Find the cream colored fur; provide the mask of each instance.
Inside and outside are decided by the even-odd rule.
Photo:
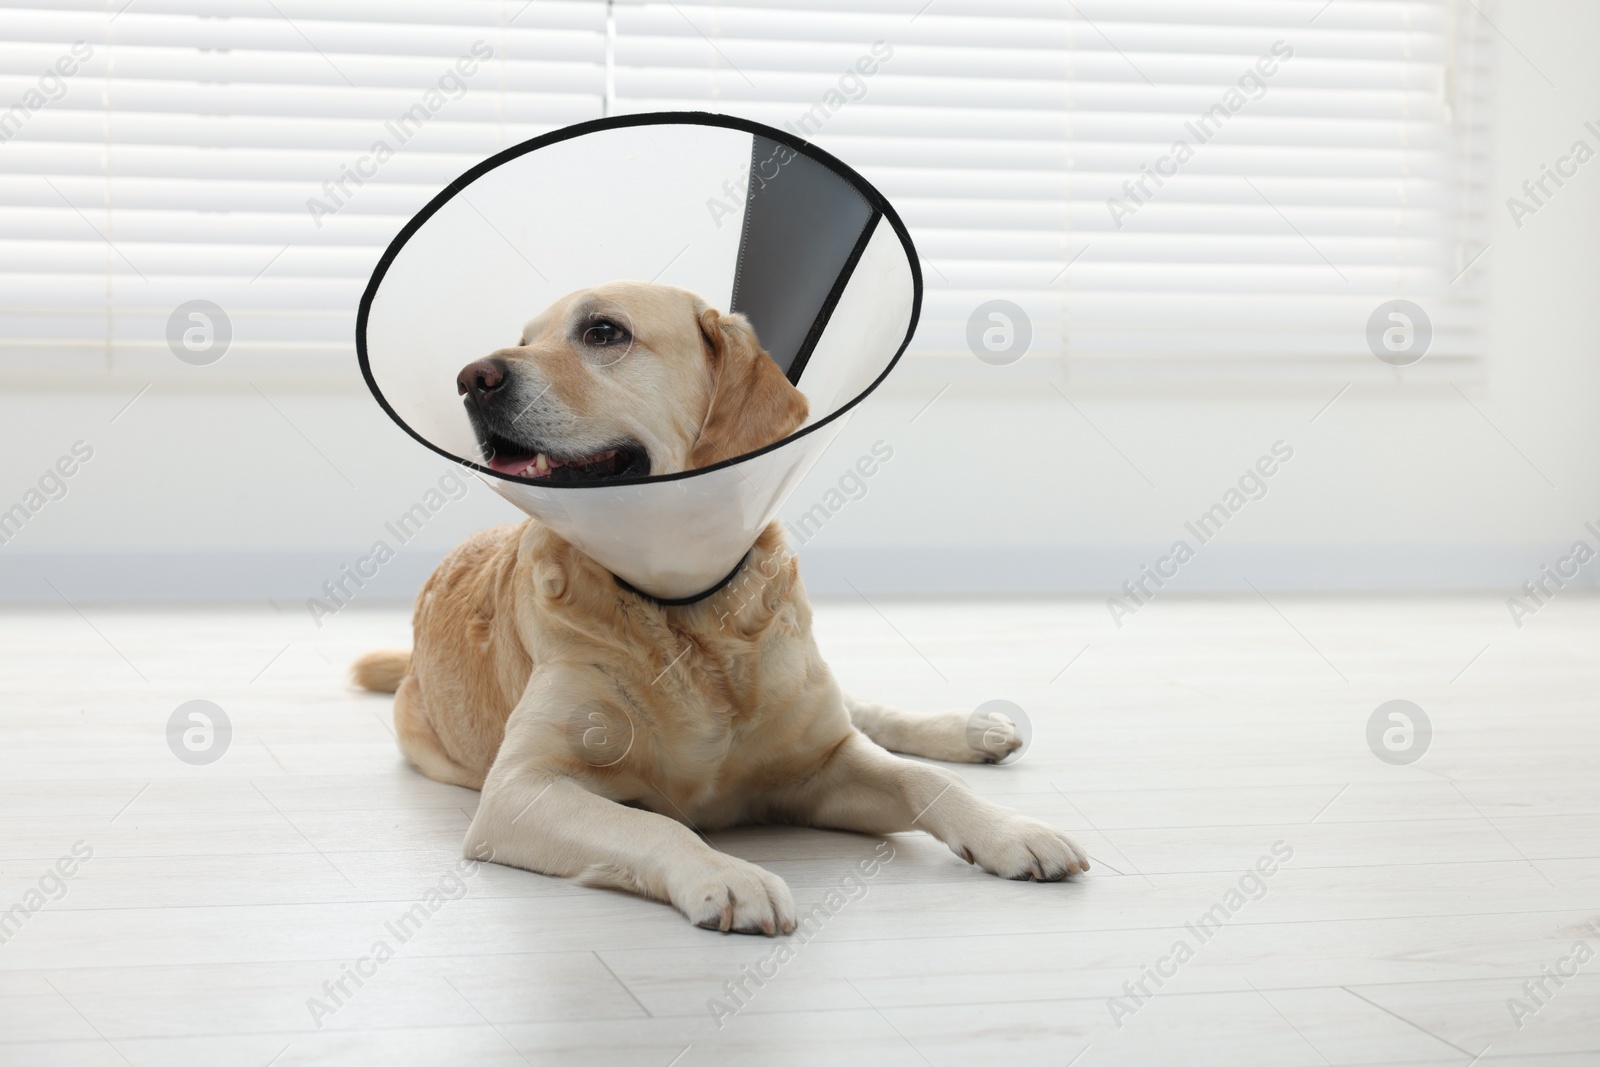
[[[668,901],[696,924],[725,931],[787,933],[797,924],[794,902],[781,878],[712,847],[700,834],[744,823],[789,823],[877,834],[925,829],[965,860],[1003,877],[1058,880],[1088,868],[1087,856],[1059,829],[985,802],[950,771],[894,756],[887,749],[939,759],[980,763],[1018,745],[1012,736],[997,754],[969,746],[965,713],[917,716],[843,695],[812,637],[812,609],[776,523],[763,532],[734,583],[696,604],[667,608],[621,588],[606,569],[533,520],[481,532],[452,551],[417,598],[413,652],[374,651],[356,662],[353,676],[366,688],[395,691],[395,723],[401,748],[424,775],[483,792],[464,844],[466,855]],[[628,301],[640,333],[692,342],[697,352],[648,353],[681,367],[699,359],[698,393],[673,403],[698,406],[700,433],[652,460],[653,473],[687,469],[784,437],[805,417],[804,398],[776,370],[740,317],[719,314],[685,291],[629,283],[605,288],[608,300]],[[566,381],[574,408],[615,392],[584,379],[607,369],[563,364],[557,339],[535,335],[512,353],[531,347],[547,382]],[[639,390],[627,401],[644,407],[659,401]]]

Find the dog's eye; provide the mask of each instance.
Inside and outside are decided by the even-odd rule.
[[[627,343],[630,339],[628,332],[615,323],[604,319],[595,322],[586,329],[583,335],[584,344],[595,347],[604,347]]]

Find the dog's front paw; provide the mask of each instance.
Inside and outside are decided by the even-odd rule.
[[[948,762],[983,764],[1000,762],[1024,746],[1024,739],[1012,719],[1000,712],[969,712],[950,709],[916,720],[913,725],[914,735],[902,738],[900,744],[891,746],[898,751]]]
[[[1090,866],[1087,854],[1065,833],[1043,822],[1022,816],[1010,816],[963,841],[949,845],[957,855],[989,872],[1008,879],[1046,881],[1059,881],[1070,875],[1087,871]]]
[[[726,932],[777,934],[793,932],[797,924],[797,913],[789,890],[782,879],[747,861],[719,854],[714,860],[680,879],[672,894],[672,901],[696,926]]]
[[[1004,760],[1023,746],[1024,740],[1015,722],[1009,717],[998,711],[984,712],[980,710],[965,718],[964,733],[966,752],[960,759],[965,762],[996,763]]]

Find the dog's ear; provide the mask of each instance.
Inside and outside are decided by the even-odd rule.
[[[746,454],[786,437],[803,423],[809,410],[805,396],[791,384],[771,357],[762,349],[748,320],[742,314],[725,314],[709,307],[699,310],[699,322],[714,386],[706,419],[691,454],[690,467],[699,468]]]

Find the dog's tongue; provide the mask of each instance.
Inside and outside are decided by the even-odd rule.
[[[493,457],[488,462],[489,467],[496,472],[514,476],[540,478],[547,477],[553,470],[563,467],[571,467],[582,470],[597,462],[608,461],[617,455],[617,450],[608,450],[595,455],[574,460],[560,460],[540,452],[524,458]]]
[[[512,458],[496,456],[490,459],[488,464],[493,471],[510,475],[517,475],[536,461],[534,457]]]

